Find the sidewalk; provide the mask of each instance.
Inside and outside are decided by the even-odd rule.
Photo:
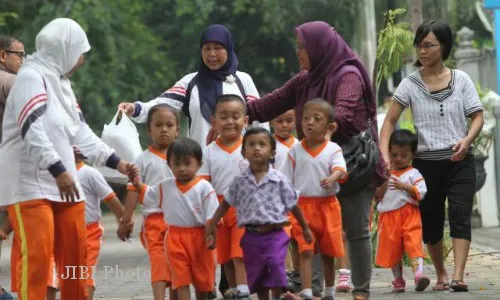
[[[137,237],[141,221],[140,217],[136,217],[135,224],[134,239],[128,242],[120,242],[115,235],[116,225],[112,216],[106,215],[103,222],[106,229],[104,244],[101,251],[99,265],[96,271],[96,279],[97,287],[94,299],[120,300],[131,299],[140,300],[153,299],[149,279],[149,269],[147,256]],[[407,292],[399,295],[391,294],[391,284],[392,276],[390,270],[382,269],[374,269],[372,280],[372,299],[406,299],[410,300],[451,299],[457,300],[466,299],[500,299],[500,257],[495,254],[485,254],[474,248],[471,253],[467,266],[467,272],[465,280],[472,292],[467,293],[437,292],[428,291],[420,293],[414,292],[411,270],[405,268],[405,275],[407,282]],[[10,240],[3,243],[2,248],[2,256],[0,260],[0,282],[6,289],[10,291]],[[487,232],[473,232],[473,236],[482,236],[483,240],[488,240]],[[347,294],[337,294],[336,299],[353,299]],[[493,249],[494,244],[489,244],[487,248],[478,245],[473,247],[483,249]],[[425,270],[429,276],[432,272],[432,266],[426,266]],[[432,284],[436,280],[431,276]]]

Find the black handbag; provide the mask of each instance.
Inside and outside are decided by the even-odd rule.
[[[367,123],[367,128],[356,135],[351,137],[346,143],[341,146],[347,169],[348,179],[345,183],[340,185],[340,191],[338,194],[339,197],[353,195],[360,191],[371,183],[374,175],[379,157],[379,149],[373,137],[372,126],[372,121],[370,118]],[[367,101],[365,99],[365,103],[368,107]]]

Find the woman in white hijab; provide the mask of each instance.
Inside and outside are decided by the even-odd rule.
[[[61,299],[86,300],[86,275],[80,272],[86,264],[85,205],[82,189],[77,179],[72,145],[77,146],[92,163],[116,169],[125,174],[133,166],[123,161],[95,135],[84,121],[68,78],[84,63],[83,54],[91,49],[85,33],[78,23],[70,19],[59,18],[49,23],[36,36],[36,52],[26,60],[8,97],[3,124],[3,139],[0,145],[0,204],[7,206],[10,221],[21,248],[21,255],[16,273],[20,300],[45,299],[47,279],[51,255],[54,254],[61,280]]]

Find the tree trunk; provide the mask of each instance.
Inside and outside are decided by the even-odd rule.
[[[410,0],[410,4],[411,12],[410,10],[411,16],[411,27],[413,32],[417,31],[418,26],[423,23],[422,4],[422,0]]]

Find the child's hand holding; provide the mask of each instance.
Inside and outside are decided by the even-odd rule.
[[[399,181],[397,177],[391,176],[391,177],[388,184],[391,190],[406,190],[408,189],[408,185],[400,181]]]
[[[4,230],[0,229],[0,241],[2,240],[6,240],[8,239],[8,235]]]
[[[309,244],[311,244],[313,241],[313,235],[309,227],[307,225],[307,227],[303,229],[303,234],[305,241]]]
[[[331,175],[327,178],[322,179],[320,183],[320,185],[323,189],[328,190],[333,189],[335,183],[345,178],[346,174],[345,172],[338,169],[334,169]]]
[[[327,178],[321,180],[320,184],[323,189],[328,190],[333,188],[334,184],[337,181],[331,176]]]
[[[380,186],[376,188],[374,196],[375,201],[379,202],[380,201],[382,200],[386,192],[388,185],[388,181],[385,182],[385,183]]]
[[[205,226],[205,239],[207,246],[208,249],[215,249],[216,245],[215,224],[211,221],[213,220],[208,220]]]
[[[120,240],[125,241],[130,238],[130,236],[133,230],[133,225],[134,225],[133,221],[131,221],[127,223],[122,220],[120,220],[120,221],[117,232],[117,236],[118,236]]]

